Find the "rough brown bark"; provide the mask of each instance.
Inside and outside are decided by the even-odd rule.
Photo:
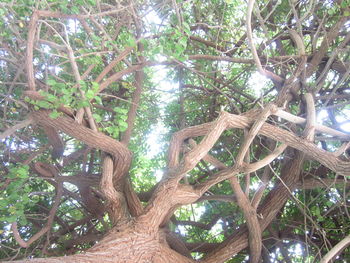
[[[193,263],[194,261],[178,253],[170,248],[165,241],[165,233],[161,231],[157,231],[155,232],[143,226],[138,226],[133,223],[128,226],[125,225],[119,228],[112,229],[107,236],[102,239],[98,244],[84,253],[71,256],[61,257],[44,258],[21,260],[15,262],[52,263],[57,263],[61,262],[68,263],[96,263],[100,262],[121,263],[138,262],[143,263],[150,262],[161,263],[165,262],[174,263]]]

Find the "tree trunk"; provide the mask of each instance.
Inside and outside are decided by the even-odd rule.
[[[122,227],[112,229],[104,238],[93,247],[84,253],[70,256],[32,259],[26,259],[15,261],[16,262],[54,263],[66,263],[70,262],[78,263],[109,262],[113,263],[132,262],[145,262],[160,263],[164,262],[175,263],[193,263],[194,261],[178,253],[170,248],[165,241],[165,233],[162,231],[155,232],[151,231],[145,226],[137,226],[135,223],[129,226],[121,228]],[[10,262],[11,261],[6,261],[3,263]]]

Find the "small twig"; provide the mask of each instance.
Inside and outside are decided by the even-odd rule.
[[[74,76],[78,86],[79,91],[83,100],[86,100],[85,93],[80,87],[80,82],[82,81],[76,61],[74,55],[73,51],[70,45],[67,45],[68,56],[72,67]],[[92,115],[91,108],[87,106],[88,107],[84,107],[84,110],[87,116],[90,127],[92,130],[97,131],[97,128],[95,122]],[[77,114],[77,122],[80,123],[82,122],[83,114]]]
[[[28,118],[24,120],[15,125],[10,128],[6,130],[2,133],[0,135],[0,140],[2,140],[9,136],[15,132],[19,129],[21,129],[28,126],[29,125],[34,121],[30,115]]]
[[[128,103],[137,105],[138,107],[138,104],[136,104],[133,102],[122,98],[117,96],[104,93],[97,93],[96,95],[104,96],[106,97],[110,97],[123,101]]]

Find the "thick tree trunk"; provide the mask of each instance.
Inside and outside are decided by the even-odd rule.
[[[169,248],[165,240],[165,235],[162,231],[154,232],[148,232],[148,229],[143,226],[139,227],[132,225],[121,230],[113,229],[98,243],[93,247],[84,253],[70,256],[32,259],[26,259],[15,261],[16,262],[50,263],[66,263],[70,262],[75,263],[93,263],[108,262],[112,263],[133,262],[141,262],[160,263],[164,262],[175,263],[193,263],[194,261],[184,256]]]

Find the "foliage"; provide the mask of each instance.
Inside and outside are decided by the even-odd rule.
[[[18,220],[23,224],[27,223],[24,213],[28,207],[33,206],[33,203],[28,196],[32,191],[32,190],[28,181],[29,177],[28,172],[29,167],[26,165],[9,168],[8,173],[4,175],[6,181],[0,186],[6,185],[6,189],[2,192],[0,197],[1,211],[1,221],[6,224],[14,222]]]
[[[67,118],[77,123],[78,113],[85,112],[79,126],[92,130],[91,120],[97,126],[96,134],[103,134],[127,147],[133,156],[124,182],[113,182],[115,188],[126,187],[128,180],[145,207],[154,190],[172,170],[168,169],[167,148],[173,135],[184,128],[216,121],[222,110],[237,115],[261,110],[288,93],[290,98],[280,107],[294,115],[306,118],[305,93],[313,93],[318,122],[349,135],[349,12],[350,1],[310,1],[266,0],[256,1],[253,11],[252,25],[254,44],[264,71],[258,72],[246,31],[247,1],[239,0],[183,1],[107,1],[79,0],[45,1],[17,0],[0,2],[0,67],[1,133],[37,112],[48,112],[52,122]],[[106,211],[108,202],[100,186],[104,152],[51,125],[54,131],[36,121],[3,138],[0,156],[0,259],[22,258],[29,256],[39,257],[49,252],[59,256],[82,252],[93,246],[108,232],[112,221]],[[263,256],[274,262],[316,262],[349,233],[349,183],[346,176],[340,175],[309,157],[305,157],[299,181],[289,190],[288,196],[263,233]],[[166,226],[188,246],[193,258],[202,259],[212,252],[201,247],[219,244],[244,228],[247,220],[238,203],[230,181],[225,179],[214,185],[196,202],[177,207]],[[263,169],[236,176],[248,200],[252,202],[261,194],[258,211],[263,210],[272,192],[284,183],[283,172],[298,151],[289,148]],[[226,166],[233,166],[249,129],[229,129],[224,132],[208,153]],[[27,250],[19,247],[10,229],[12,223],[17,221],[22,239],[28,240],[44,227],[58,191],[58,182],[63,182],[64,192],[46,238],[37,239]],[[196,186],[215,176],[221,170],[203,159],[179,181],[184,185]],[[256,135],[244,162],[256,162],[267,156],[280,144],[262,135]],[[317,132],[314,141],[318,148],[334,153],[349,141]],[[266,122],[285,131],[291,131],[304,140],[304,126],[271,115]],[[34,37],[32,64],[35,90],[30,88],[30,75],[27,63],[30,34]],[[249,249],[242,249],[225,262],[248,262]],[[34,10],[47,10],[36,22],[34,35],[30,28]],[[300,46],[291,35],[291,29],[299,35],[306,55],[300,55]],[[338,262],[347,262],[350,257],[349,247],[339,255]],[[194,146],[186,138],[180,159]],[[349,162],[349,146],[336,158]],[[266,71],[279,75],[283,82],[270,78]],[[62,154],[56,158],[51,152],[62,147]],[[197,145],[205,136],[193,136],[193,140]],[[45,170],[49,176],[39,169],[43,162]],[[72,50],[75,58],[69,57],[68,50]],[[258,213],[260,223],[265,219]],[[131,130],[131,138],[126,137]]]

